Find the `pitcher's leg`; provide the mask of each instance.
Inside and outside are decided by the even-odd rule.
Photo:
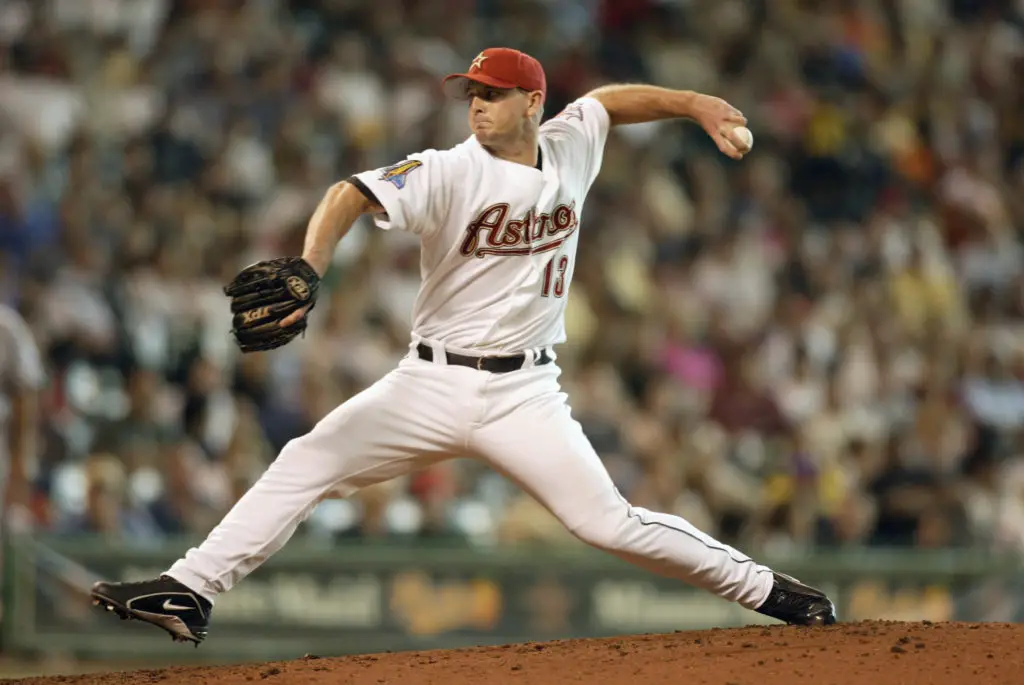
[[[452,455],[458,430],[443,398],[457,390],[445,385],[436,372],[417,373],[401,367],[329,414],[308,434],[290,441],[267,471],[237,503],[200,546],[190,550],[166,573],[211,601],[217,594],[225,592],[279,550],[324,497],[333,492],[345,496],[369,485],[391,479]]]
[[[90,593],[95,604],[124,618],[136,619],[162,628],[176,640],[200,643],[206,636],[215,595],[228,590],[284,545],[317,503],[329,493],[348,495],[364,486],[390,479],[423,465],[464,452],[466,400],[476,395],[461,386],[468,376],[448,373],[445,368],[408,358],[396,370],[328,415],[307,435],[289,442],[271,467],[198,548],[192,549],[163,576],[138,582],[97,582]]]
[[[706,534],[682,518],[631,506],[617,491],[610,476],[559,394],[553,392],[536,398],[475,431],[472,443],[474,451],[499,471],[507,475],[554,514],[572,533],[586,542],[658,574],[673,577],[754,610],[768,597],[773,585],[773,572],[744,554]]]

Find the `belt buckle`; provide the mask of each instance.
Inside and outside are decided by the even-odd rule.
[[[478,370],[482,371],[483,369],[483,364],[485,360],[485,356],[479,356],[481,357],[477,357],[476,368]]]

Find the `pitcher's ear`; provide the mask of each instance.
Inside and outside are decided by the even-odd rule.
[[[529,102],[528,106],[527,115],[532,118],[542,111],[543,107],[543,95],[541,91],[527,91],[526,93]]]

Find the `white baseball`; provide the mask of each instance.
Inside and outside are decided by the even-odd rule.
[[[753,147],[753,136],[751,131],[745,127],[741,126],[733,129],[733,137],[742,143],[743,147],[737,148],[742,152],[747,152]]]

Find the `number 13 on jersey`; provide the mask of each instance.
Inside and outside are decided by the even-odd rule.
[[[542,297],[548,297],[553,296],[557,298],[563,297],[565,290],[565,274],[568,267],[569,259],[567,255],[557,256],[556,254],[547,264],[545,268],[541,294]]]

